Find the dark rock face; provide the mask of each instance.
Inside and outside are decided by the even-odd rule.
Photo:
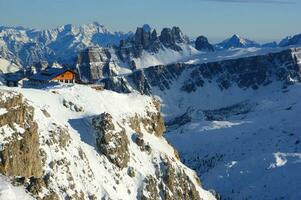
[[[134,61],[131,59],[141,57],[143,50],[147,51],[154,54],[159,52],[158,51],[162,48],[162,45],[158,38],[156,30],[154,28],[153,30],[149,27],[138,27],[136,31],[134,36],[127,39],[128,40],[123,40],[121,41],[119,46],[114,48],[116,49],[115,50],[116,54],[121,61],[125,63],[128,63],[131,69],[136,69],[136,65]]]
[[[148,83],[145,76],[144,71],[137,71],[137,72],[130,75],[131,80],[136,86],[139,91],[141,91],[142,94],[150,94],[151,87]]]
[[[110,88],[110,90],[120,93],[130,93],[132,92],[131,87],[126,78],[122,77],[113,77],[109,78],[106,78],[101,80],[100,82],[103,86],[105,89]]]
[[[181,47],[176,44],[187,42],[184,37],[184,36],[179,27],[173,27],[172,29],[168,28],[165,28],[163,29],[159,38],[162,43],[165,47],[170,48],[176,51],[181,51],[182,49]]]
[[[131,74],[127,76],[123,77],[119,77],[118,80],[114,78],[107,78],[100,81],[104,86],[105,89],[116,91],[121,91],[120,88],[126,88],[130,89],[130,91],[126,90],[126,93],[133,91],[129,88],[131,88],[138,91],[142,94],[151,95],[152,93],[152,88],[156,87],[163,91],[170,88],[172,83],[177,80],[177,79],[182,73],[188,65],[182,64],[171,64],[173,65],[161,66],[157,66],[146,68],[142,70],[137,70]]]
[[[208,39],[204,36],[200,36],[196,39],[195,44],[195,48],[200,51],[211,52],[215,51],[214,50],[214,47],[209,43]]]
[[[203,111],[205,119],[205,120],[210,121],[220,121],[227,120],[227,118],[232,117],[230,116],[245,114],[252,111],[253,107],[249,102],[242,102],[232,106],[218,109],[214,110],[205,110]]]
[[[117,128],[115,124],[114,124],[112,120],[112,116],[108,113],[104,113],[99,116],[94,118],[93,117],[92,124],[96,130],[96,145],[99,151],[105,155],[111,162],[117,166],[122,169],[126,167],[129,161],[130,156],[129,155],[129,150],[128,148],[129,142],[124,128],[120,127],[117,127],[122,130],[117,130]]]
[[[78,55],[77,62],[77,70],[79,74],[81,80],[85,82],[92,82],[100,79],[104,77],[109,77],[115,74],[114,69],[110,68],[111,56],[110,52],[106,49],[97,47],[92,47],[83,51]]]
[[[182,48],[178,44],[184,43],[188,43],[188,40],[181,31],[179,27],[168,28],[164,28],[159,36],[157,35],[157,31],[154,29],[142,27],[138,27],[136,31],[135,36],[131,37],[126,40],[121,41],[119,47],[116,47],[115,50],[120,60],[127,63],[131,63],[132,68],[135,69],[135,65],[133,64],[131,59],[141,57],[143,50],[153,54],[158,53],[158,51],[164,47],[177,51],[182,51]]]
[[[175,81],[177,81],[185,72],[185,78],[180,85],[180,89],[188,93],[195,92],[200,87],[204,85],[215,81],[221,90],[225,90],[232,86],[236,85],[243,89],[251,88],[255,90],[262,86],[267,85],[274,81],[278,81],[282,82],[284,86],[291,84],[295,81],[301,81],[301,73],[299,61],[301,58],[301,49],[290,49],[277,53],[272,53],[267,55],[263,55],[243,58],[195,65],[183,64],[175,64],[164,66],[156,66],[147,68],[142,70],[138,70],[129,75],[123,77],[123,83],[126,83],[126,88],[132,88],[143,94],[152,94],[154,87],[162,91],[170,89]],[[116,83],[116,79],[104,79],[106,89],[112,90],[116,87],[106,87],[112,85],[122,85],[121,81]]]

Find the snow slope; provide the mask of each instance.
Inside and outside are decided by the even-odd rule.
[[[213,62],[226,60],[243,58],[248,57],[261,55],[265,55],[269,53],[276,53],[291,48],[296,48],[301,47],[301,45],[296,45],[288,47],[278,47],[272,48],[268,47],[264,48],[253,47],[245,48],[235,48],[226,50],[222,50],[213,52],[206,52],[198,51],[190,45],[180,45],[183,50],[179,52],[169,49],[161,50],[156,54],[151,54],[144,51],[141,58],[134,59],[137,65],[137,68],[140,69],[158,65],[167,65],[175,63],[197,64]],[[117,74],[123,74],[122,72]],[[119,65],[122,66],[122,64]]]
[[[18,187],[11,185],[10,181],[5,177],[1,175],[0,178],[0,200],[33,200],[33,199],[29,194],[24,191],[24,187]]]
[[[202,198],[207,199],[215,199],[211,193],[204,190],[197,185],[195,172],[183,165],[180,161],[176,159],[174,150],[163,137],[158,137],[147,132],[146,130],[142,129],[143,137],[145,141],[151,148],[150,155],[140,149],[132,139],[136,133],[126,122],[131,117],[137,116],[146,117],[149,112],[156,112],[152,98],[136,94],[120,94],[109,91],[97,91],[87,86],[81,86],[77,85],[71,87],[63,86],[48,88],[42,90],[36,89],[29,89],[0,87],[2,91],[9,90],[13,90],[24,95],[30,105],[35,108],[35,119],[39,127],[40,147],[45,159],[43,166],[43,173],[50,176],[50,184],[39,196],[41,197],[54,192],[62,199],[82,195],[82,199],[89,199],[93,197],[97,199],[140,199],[145,185],[145,178],[150,175],[155,176],[163,172],[162,160],[169,160],[176,169],[184,170],[196,188]],[[128,168],[123,169],[119,169],[113,164],[103,155],[96,150],[95,139],[95,131],[91,124],[91,119],[104,112],[111,113],[115,125],[120,124],[125,129],[129,142],[129,148],[130,160],[128,166],[134,169],[136,175],[133,177],[128,176]],[[61,147],[55,143],[51,144],[53,137],[59,140],[60,135],[64,133],[56,133],[57,129],[65,130],[70,139],[67,146]],[[76,112],[75,106],[82,107],[83,112]]]
[[[167,132],[166,137],[177,149],[183,162],[188,166],[197,171],[205,189],[213,189],[220,194],[222,199],[232,199],[236,200],[245,199],[300,199],[300,176],[301,162],[300,157],[301,151],[300,118],[301,105],[299,100],[301,96],[300,48],[270,54],[238,59],[226,60],[212,63],[191,65],[187,64],[177,64],[151,67],[120,78],[103,82],[107,88],[123,92],[129,92],[137,90],[144,94],[153,95],[160,99],[162,103],[162,110],[167,126]],[[264,49],[253,53],[265,53]],[[232,52],[242,51],[238,49]]]
[[[133,58],[136,64],[137,69],[146,68],[151,66],[160,65],[167,65],[173,63],[183,62],[183,60],[191,59],[192,56],[200,55],[200,52],[198,51],[193,47],[187,44],[178,44],[182,49],[182,51],[175,51],[171,49],[166,48],[162,49],[160,49],[158,53],[155,54],[147,52],[148,51],[143,51],[142,56],[138,58]]]
[[[188,57],[181,57],[183,58],[178,61],[183,63],[192,64],[198,64],[212,62],[221,61],[225,60],[242,58],[261,55],[265,55],[269,53],[275,53],[280,52],[286,49],[293,48],[297,48],[301,46],[301,45],[293,45],[295,46],[287,47],[282,47],[268,48],[270,47],[262,48],[253,47],[247,48],[236,48],[232,49],[213,52],[209,52],[205,53],[203,52],[199,52],[196,54],[192,54]]]
[[[301,169],[301,136],[299,132],[301,126],[299,122],[300,117],[301,105],[299,100],[301,96],[301,85],[297,84],[286,89],[280,89],[278,85],[274,85],[261,89],[254,94],[250,94],[246,91],[237,92],[232,94],[231,97],[243,97],[240,99],[233,100],[232,105],[243,103],[241,112],[238,112],[227,104],[220,101],[221,105],[210,108],[217,110],[223,108],[228,108],[228,113],[222,112],[215,112],[215,120],[200,119],[193,117],[191,122],[177,128],[170,127],[167,137],[170,142],[179,150],[184,163],[196,170],[203,181],[204,188],[214,188],[224,199],[300,199],[301,176],[299,172]],[[215,101],[215,98],[208,96],[207,102]],[[248,106],[250,108],[242,110]]]

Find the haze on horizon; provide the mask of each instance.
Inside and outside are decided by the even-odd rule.
[[[301,28],[296,20],[301,18],[301,2],[296,0],[187,0],[154,0],[150,1],[140,0],[56,0],[49,1],[45,0],[0,0],[0,25],[9,26],[21,26],[40,29],[51,28],[66,24],[80,25],[96,21],[106,26],[109,30],[116,31],[135,31],[136,27],[147,23],[155,28],[160,29],[164,27],[179,26],[185,34],[191,37],[195,37],[201,35],[207,36],[211,41],[216,42],[229,37],[235,34],[262,42],[277,40],[278,41],[286,36],[301,33]]]

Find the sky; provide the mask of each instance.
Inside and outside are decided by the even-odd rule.
[[[159,30],[165,27],[179,26],[186,35],[193,37],[204,35],[208,37],[210,41],[218,41],[229,37],[235,34],[262,42],[266,41],[279,40],[286,36],[301,33],[300,19],[301,19],[301,0],[0,0],[0,25],[9,26],[21,26],[40,29],[51,28],[66,24],[80,25],[96,21],[106,26],[109,30],[116,31],[135,31],[137,26],[141,26],[146,23]]]

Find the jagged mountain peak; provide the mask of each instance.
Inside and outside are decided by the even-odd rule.
[[[86,30],[94,30],[96,32],[104,33],[108,33],[110,32],[105,25],[101,24],[98,22],[94,21],[94,22],[87,24],[82,25],[81,28],[81,29],[85,31]]]
[[[149,32],[150,32],[154,29],[152,28],[151,27],[149,24],[144,24],[142,27],[144,31]]]
[[[242,39],[238,34],[234,34],[231,38],[232,39]]]
[[[289,36],[280,41],[279,46],[283,47],[288,46],[301,44],[301,34],[296,34],[298,35],[290,36]]]
[[[239,36],[238,34],[234,34],[228,41],[229,42],[238,42],[242,44],[246,44],[249,40]]]
[[[200,51],[210,52],[214,51],[214,47],[210,44],[207,37],[203,36],[199,36],[199,38],[198,36],[195,42],[195,48]]]
[[[227,39],[222,42],[216,45],[218,46],[218,47],[223,49],[238,48],[258,47],[260,47],[260,45],[256,42],[242,37],[237,34],[234,34],[233,36],[228,39]]]

